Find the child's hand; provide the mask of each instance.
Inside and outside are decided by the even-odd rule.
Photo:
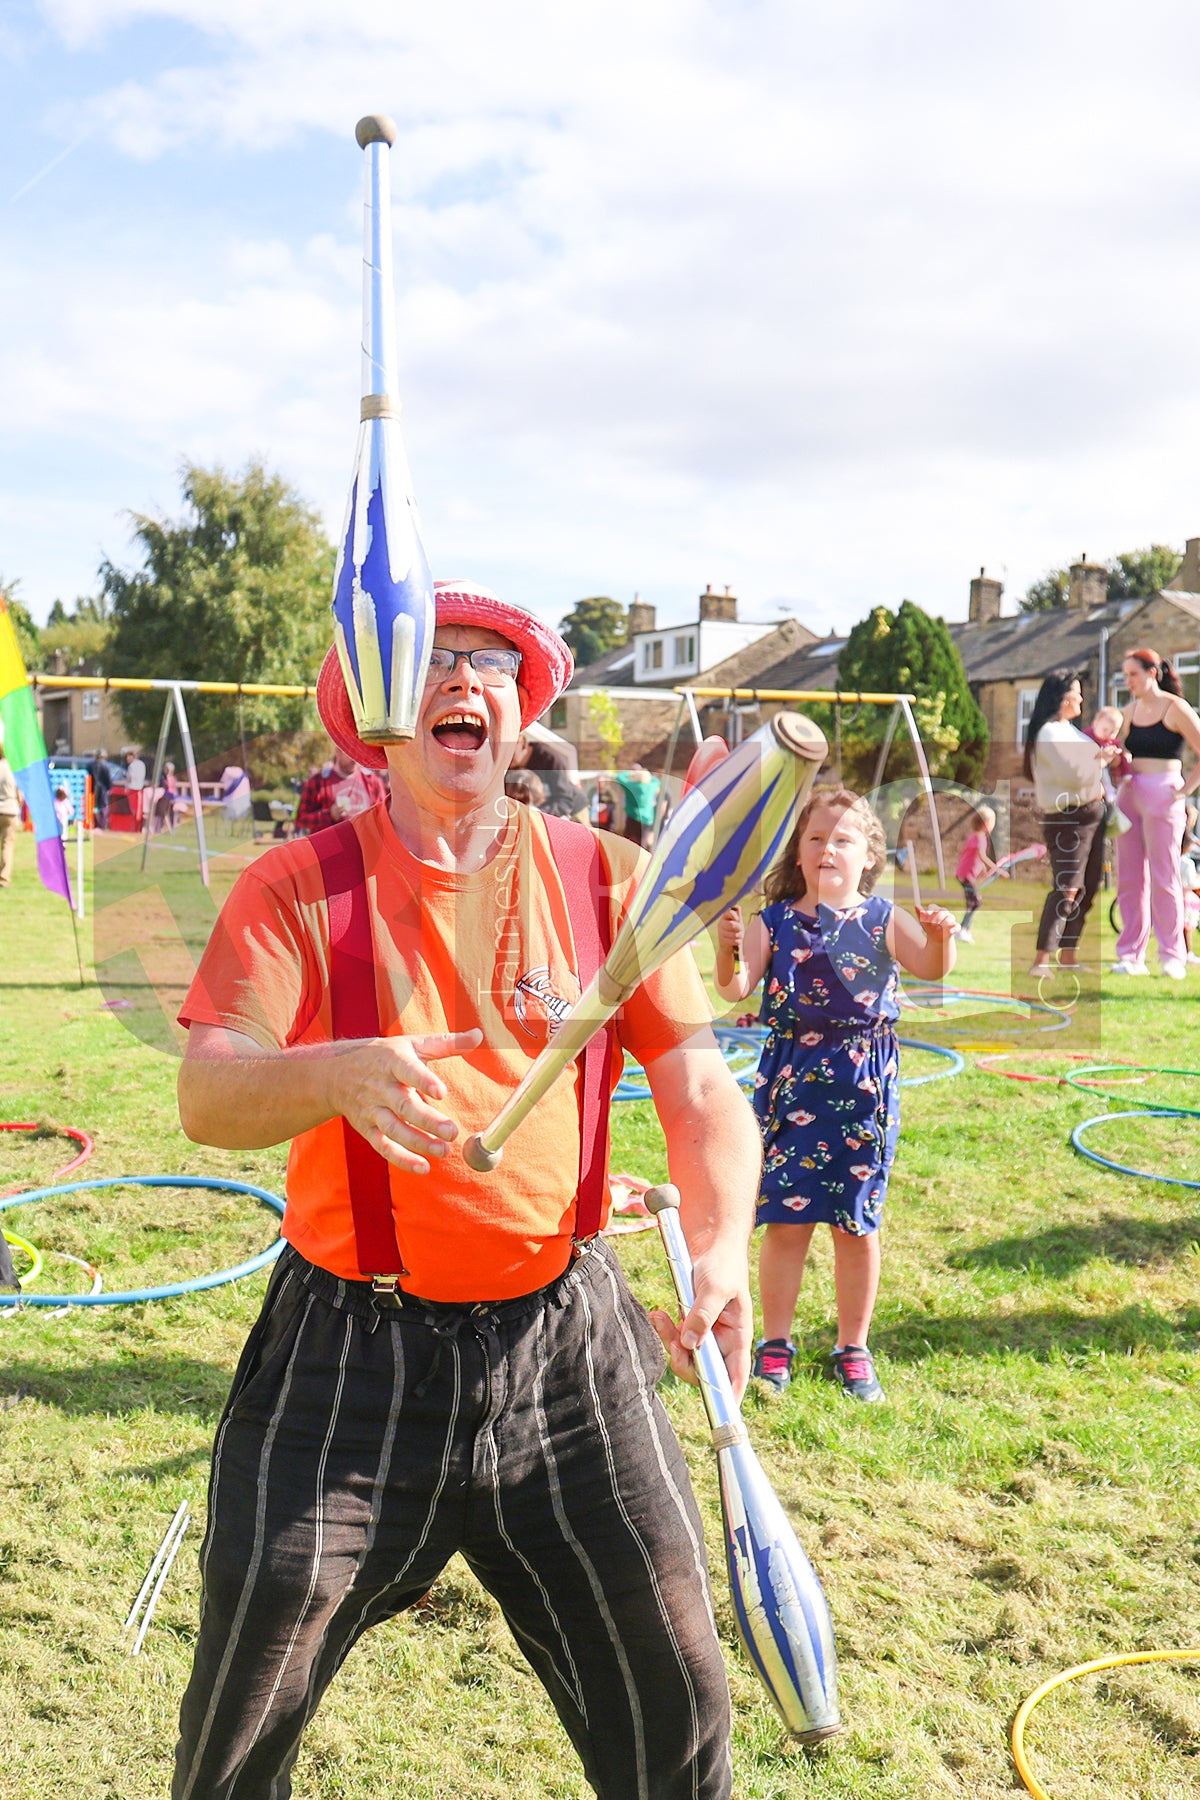
[[[946,941],[959,931],[959,925],[954,915],[944,908],[936,906],[920,906],[915,909],[917,919],[924,929],[927,937],[939,941]]]
[[[741,909],[737,905],[721,915],[718,925],[718,944],[720,949],[730,951],[736,954],[740,953],[744,939],[744,927]]]

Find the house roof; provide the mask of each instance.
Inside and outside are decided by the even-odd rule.
[[[951,624],[947,628],[962,658],[967,677],[971,683],[1043,678],[1054,667],[1081,667],[1097,654],[1101,629],[1113,627],[1144,602],[1129,599],[1081,611],[1057,608],[1043,612],[1023,613],[985,623],[970,622]]]
[[[635,646],[627,641],[610,650],[589,665],[577,667],[566,691],[583,687],[631,685],[634,665]]]

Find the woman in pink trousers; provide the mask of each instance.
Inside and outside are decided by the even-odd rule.
[[[1184,980],[1187,966],[1183,932],[1183,901],[1178,865],[1184,825],[1184,796],[1200,787],[1200,760],[1184,783],[1181,758],[1184,743],[1200,758],[1200,717],[1182,697],[1180,682],[1169,662],[1152,649],[1138,648],[1127,654],[1122,668],[1131,699],[1124,711],[1120,737],[1132,761],[1132,773],[1121,785],[1117,803],[1131,826],[1116,840],[1118,899],[1122,923],[1113,973],[1131,975],[1147,974],[1145,957],[1152,923],[1163,975]]]

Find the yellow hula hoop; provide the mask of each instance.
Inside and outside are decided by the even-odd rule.
[[[1036,1800],[1052,1800],[1031,1771],[1024,1749],[1024,1728],[1032,1712],[1047,1695],[1069,1681],[1097,1671],[1121,1666],[1175,1660],[1179,1661],[1200,1660],[1200,1648],[1149,1651],[1122,1654],[1098,1659],[1075,1666],[1048,1679],[1023,1701],[1014,1718],[1011,1733],[1011,1748],[1017,1770],[1027,1791]]]
[[[37,1277],[43,1270],[43,1258],[41,1252],[33,1245],[24,1239],[6,1230],[2,1234],[12,1247],[20,1250],[30,1259],[31,1267],[22,1275],[18,1277],[18,1283],[22,1288]]]

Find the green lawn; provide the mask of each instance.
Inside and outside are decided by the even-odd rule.
[[[820,1243],[797,1325],[805,1369],[783,1402],[750,1405],[753,1438],[828,1589],[840,1650],[845,1734],[812,1759],[789,1749],[736,1644],[722,1571],[716,1584],[737,1709],[736,1789],[739,1796],[996,1797],[1015,1791],[1006,1731],[1018,1701],[1052,1671],[1108,1652],[1188,1644],[1200,1609],[1199,1195],[1100,1171],[1069,1150],[1069,1128],[1106,1105],[1068,1087],[1003,1080],[969,1057],[963,1076],[906,1091],[902,1144],[885,1225],[884,1287],[873,1336],[890,1405],[855,1409],[818,1376],[831,1336],[830,1255]],[[185,1299],[49,1318],[31,1310],[0,1323],[0,1797],[47,1800],[64,1792],[142,1800],[167,1792],[176,1713],[196,1624],[198,1542],[213,1421],[266,1277]],[[143,955],[170,987],[187,974],[171,915],[194,942],[204,935],[207,904],[178,856],[157,897],[139,899],[126,852],[101,891],[106,987],[79,986],[67,910],[36,888],[25,838],[15,887],[0,896],[0,1119],[76,1124],[96,1136],[89,1173],[222,1173],[280,1188],[284,1153],[226,1154],[187,1144],[174,1117],[174,1059],[133,1034],[169,1043],[167,1014],[137,972]],[[420,1613],[378,1631],[349,1661],[307,1738],[296,1776],[297,1795],[521,1800],[586,1793],[563,1734],[485,1595],[455,1562]],[[1176,1799],[1199,1792],[1200,1706],[1192,1670],[1160,1665],[1091,1679],[1047,1701],[1029,1729],[1030,1754],[1053,1800]],[[240,1260],[273,1235],[273,1219],[246,1199],[125,1188],[5,1213],[6,1223],[38,1243],[101,1261],[107,1287],[135,1286]],[[1087,978],[1066,1031],[1043,1030],[1055,1017],[982,1007],[951,1027],[931,1015],[904,1024],[908,1035],[1056,1055],[1001,1066],[1057,1074],[1066,1054],[1192,1065],[1198,974],[1184,984]],[[1041,891],[1016,883],[982,913],[957,973],[964,984],[1004,990],[1029,959],[1029,912]],[[124,1655],[120,1625],[173,1511],[186,1498],[196,1516],[140,1658]],[[1094,1139],[1107,1155],[1200,1179],[1196,1132],[1187,1120],[1114,1124]],[[664,1395],[686,1446],[719,1558],[715,1484],[697,1396],[672,1383]],[[617,1108],[613,1166],[654,1178],[664,1173],[660,1138],[648,1106]],[[48,1178],[68,1150],[0,1134],[0,1184]],[[668,1298],[655,1235],[622,1238],[620,1254],[647,1302]],[[1137,1099],[1200,1105],[1200,1087],[1183,1077],[1113,1089]],[[75,1282],[81,1271],[49,1260],[46,1275]],[[909,1074],[935,1066],[920,1052],[908,1055]]]

